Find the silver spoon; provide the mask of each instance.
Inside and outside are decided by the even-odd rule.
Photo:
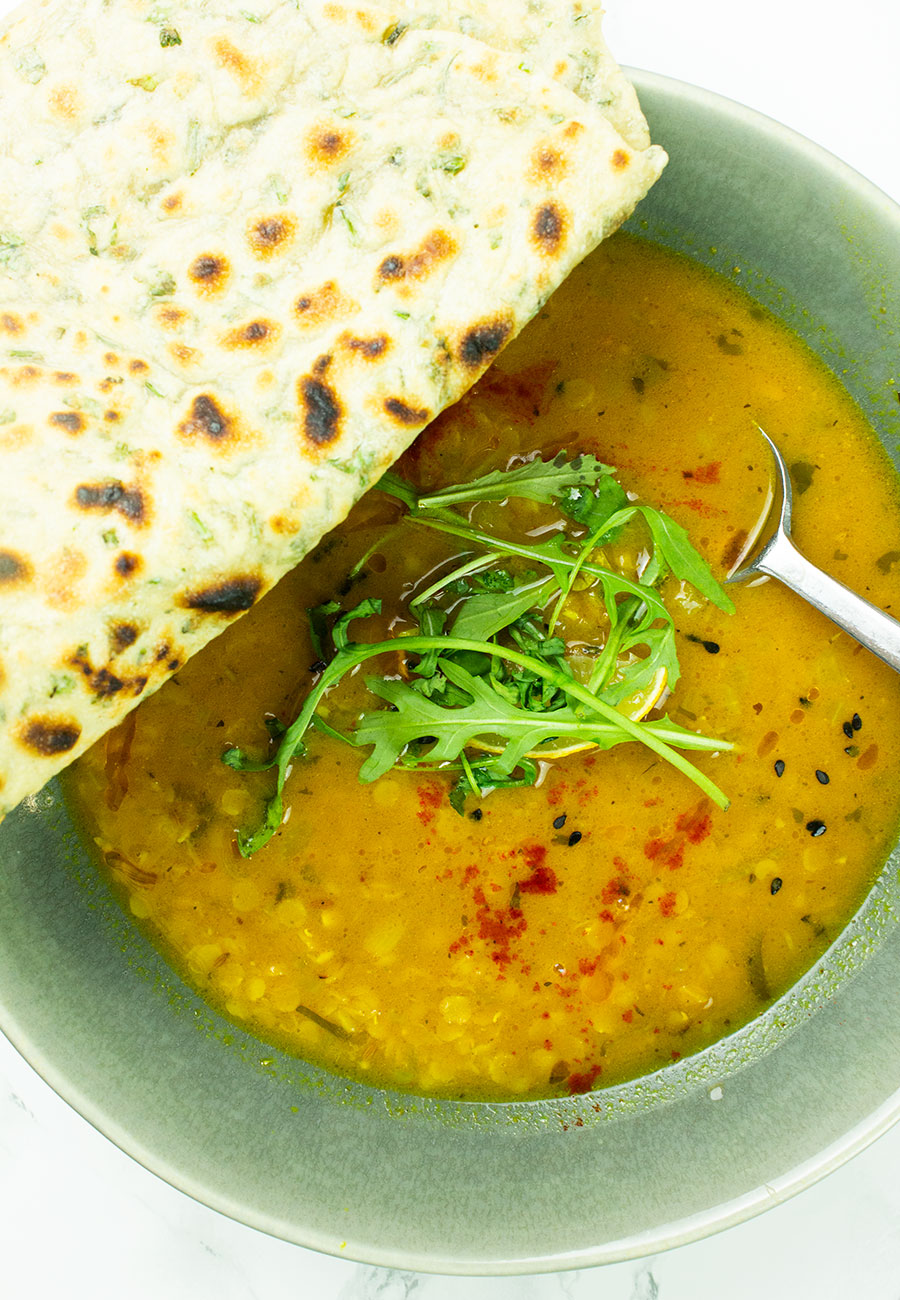
[[[895,670],[900,671],[900,623],[877,607],[811,563],[795,547],[790,537],[792,494],[789,473],[781,454],[771,438],[760,428],[760,432],[770,447],[776,464],[778,484],[781,492],[781,504],[776,530],[752,561],[728,575],[726,582],[734,583],[759,574],[771,575],[793,590]],[[738,560],[738,565],[751,553],[769,517],[774,495],[770,493],[769,501],[757,528]]]

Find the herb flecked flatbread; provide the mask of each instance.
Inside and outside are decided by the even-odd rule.
[[[519,15],[522,43],[499,39],[497,13],[485,3],[452,4],[435,13],[413,0],[392,9],[309,0],[247,0],[240,11],[219,0],[166,5],[145,0],[51,0],[17,11],[0,36],[0,510],[0,816],[36,790],[259,598],[331,528],[436,414],[468,388],[573,267],[627,216],[665,164],[605,48],[561,58],[583,6],[554,3],[559,39],[543,57],[535,5],[506,0],[505,15]]]
[[[650,146],[650,135],[634,90],[608,49],[602,31],[603,8],[589,0],[402,0],[398,7],[403,15],[403,21],[421,27],[450,27],[517,56],[518,68],[551,77],[600,109],[628,144],[642,151]]]

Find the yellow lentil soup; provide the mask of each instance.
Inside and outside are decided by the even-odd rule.
[[[682,725],[728,741],[732,750],[693,758],[732,800],[724,812],[684,777],[637,743],[544,762],[537,785],[467,801],[462,816],[448,803],[449,776],[398,769],[367,785],[357,779],[365,753],[312,731],[285,787],[286,819],[268,845],[246,860],[235,849],[235,830],[258,817],[273,775],[236,773],[219,760],[228,745],[263,748],[265,715],[290,723],[319,670],[304,611],[330,599],[383,598],[382,612],[366,624],[372,641],[402,628],[410,590],[454,556],[453,538],[402,524],[396,501],[372,492],[293,574],[72,770],[70,793],[127,905],[195,989],[254,1034],[337,1072],[379,1085],[466,1098],[540,1097],[623,1081],[695,1052],[752,1019],[815,962],[857,909],[886,854],[898,819],[898,680],[889,670],[772,580],[733,590],[736,612],[728,616],[670,577],[663,588],[676,622],[682,676],[670,697],[644,701]],[[618,469],[621,485],[680,521],[720,577],[732,566],[762,508],[772,469],[754,422],[775,436],[793,469],[797,542],[814,560],[877,603],[890,607],[900,546],[900,511],[878,447],[844,392],[802,346],[740,292],[672,254],[620,234],[580,267],[469,396],[428,430],[400,467],[420,488],[459,482],[531,453],[590,452]],[[356,674],[341,706],[325,699],[325,717],[362,703],[364,673]],[[565,617],[590,622],[591,584],[583,584]]]

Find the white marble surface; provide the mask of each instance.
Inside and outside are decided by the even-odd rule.
[[[0,1037],[0,1296],[14,1300],[207,1300],[403,1300],[414,1295],[422,1300],[724,1300],[864,1297],[868,1300],[897,1300],[900,1295],[900,1126],[813,1188],[768,1213],[711,1239],[640,1261],[574,1273],[507,1279],[455,1279],[384,1270],[321,1256],[266,1237],[189,1200],[132,1162],[64,1105]],[[697,83],[758,108],[828,147],[900,201],[900,73],[900,7],[895,0],[816,0],[760,0],[741,6],[715,0],[607,0],[609,40],[620,61]]]

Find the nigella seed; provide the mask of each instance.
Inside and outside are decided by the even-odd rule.
[[[862,721],[860,716],[858,713],[854,713],[851,720],[852,731],[859,731],[862,726]]]
[[[854,734],[852,722],[844,722],[842,729],[844,734],[848,739],[852,739]]]
[[[826,831],[826,824],[817,818],[806,823],[806,828],[814,838],[823,835]]]
[[[785,768],[785,764],[784,760],[778,759],[774,764],[774,770],[777,777],[779,778],[783,775]]]
[[[780,890],[782,888],[783,882],[782,878],[778,877],[774,877],[771,882],[770,887],[770,892],[774,897]]]
[[[469,815],[471,820],[478,822],[482,820],[483,814],[483,810],[479,808],[475,808]]]
[[[700,644],[709,654],[718,654],[720,651],[720,646],[716,641],[705,639],[690,633],[686,633],[686,639],[695,644]]]
[[[565,824],[567,819],[567,814],[561,814],[552,821],[553,828],[557,830],[561,830]]]
[[[568,838],[568,846],[573,846],[579,843],[582,838],[582,832],[578,831],[573,831]]]
[[[325,671],[327,664],[322,660],[317,660],[310,665],[309,672],[313,675],[318,675]]]
[[[828,785],[830,780],[828,775],[824,770],[816,769],[815,775],[818,782],[823,785]]]

